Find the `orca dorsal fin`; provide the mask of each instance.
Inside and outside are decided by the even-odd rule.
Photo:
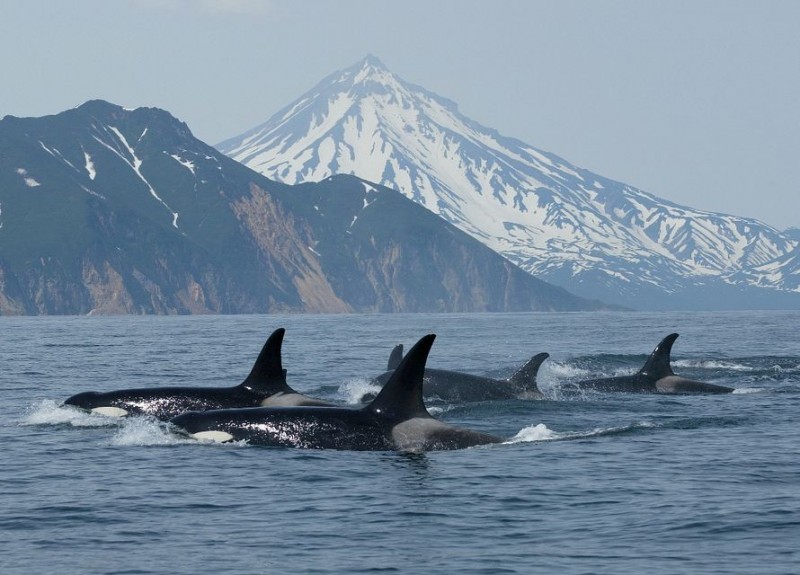
[[[286,370],[282,368],[281,351],[285,328],[278,328],[269,336],[257,358],[249,374],[240,386],[251,391],[269,396],[279,392],[290,393],[294,392],[286,382]]]
[[[424,404],[423,397],[423,378],[427,359],[435,337],[433,333],[421,338],[408,352],[394,371],[387,382],[372,402],[363,409],[402,420],[406,420],[416,417],[431,417]]]
[[[673,344],[680,334],[672,333],[664,338],[655,348],[639,373],[646,376],[657,378],[674,375],[670,365],[671,361],[671,351]]]
[[[534,356],[507,380],[514,388],[523,391],[541,393],[537,385],[536,378],[541,364],[549,357],[549,353],[540,353]]]
[[[400,363],[403,357],[403,344],[398,344],[394,348],[390,354],[387,366],[387,370],[390,371],[396,369]]]

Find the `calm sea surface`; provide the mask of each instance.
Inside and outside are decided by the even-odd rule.
[[[0,574],[404,573],[703,573],[799,573],[800,565],[800,312],[744,312],[740,313],[608,313],[286,316],[0,318]],[[548,400],[490,402],[468,405],[432,404],[432,412],[442,420],[510,438],[507,444],[417,455],[388,452],[346,452],[203,444],[172,436],[165,426],[141,417],[120,421],[58,407],[65,397],[80,391],[169,385],[230,386],[243,380],[268,334],[285,326],[283,357],[290,385],[307,394],[350,403],[369,387],[368,378],[384,370],[391,347],[400,342],[408,347],[427,332],[438,334],[428,366],[505,377],[538,351],[551,353],[538,378]],[[636,372],[661,338],[671,332],[681,333],[673,349],[673,367],[679,375],[735,387],[736,393],[724,396],[586,395],[574,398],[559,392],[571,379]]]

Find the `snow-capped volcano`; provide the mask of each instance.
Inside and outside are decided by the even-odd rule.
[[[575,166],[565,160],[489,129],[460,114],[455,103],[396,77],[371,55],[352,67],[332,75],[262,125],[216,146],[224,153],[268,177],[290,184],[319,180],[344,172],[396,189],[436,213],[533,274],[583,295],[621,304],[648,308],[681,307],[736,307],[753,301],[756,285],[774,292],[793,288],[789,284],[769,281],[781,276],[776,269],[765,275],[764,266],[778,266],[800,243],[757,220],[700,211],[678,205]]]

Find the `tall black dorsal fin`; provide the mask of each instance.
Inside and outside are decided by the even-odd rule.
[[[394,348],[390,354],[387,367],[389,371],[396,369],[400,363],[403,357],[403,344],[398,344]]]
[[[281,351],[285,328],[278,328],[269,336],[257,358],[249,374],[240,387],[269,396],[279,392],[290,393],[294,392],[286,382],[286,373],[282,366]]]
[[[541,364],[549,357],[549,353],[539,353],[533,357],[507,380],[516,390],[541,393],[537,385],[536,378]]]
[[[435,337],[432,333],[421,338],[409,351],[402,360],[375,399],[363,409],[402,420],[410,419],[414,417],[431,417],[424,404],[423,397],[423,378],[427,359]]]
[[[680,334],[672,333],[664,338],[655,348],[639,373],[646,376],[657,378],[674,375],[670,365],[671,359],[671,351],[673,344]]]

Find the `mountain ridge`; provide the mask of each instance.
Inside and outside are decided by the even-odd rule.
[[[0,123],[0,314],[368,312],[419,311],[492,311],[606,309],[605,304],[587,301],[532,277],[396,191],[344,175],[296,187],[275,182],[234,161],[193,136],[187,125],[159,108],[128,109],[96,99],[63,113],[37,118],[6,117]],[[391,228],[398,221],[407,222],[405,229]]]

